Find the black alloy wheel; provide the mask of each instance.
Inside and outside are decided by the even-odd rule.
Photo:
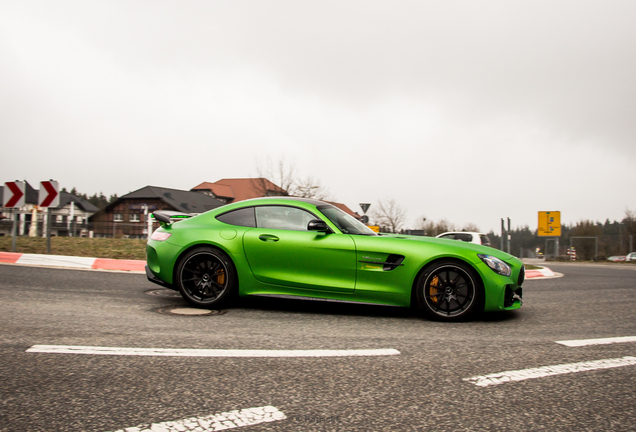
[[[207,308],[216,307],[226,302],[235,290],[235,272],[232,262],[226,254],[218,250],[208,247],[199,247],[188,252],[179,262],[176,273],[178,288],[183,298],[194,306]]]
[[[428,315],[434,318],[447,321],[457,321],[466,319],[483,307],[483,290],[480,279],[470,267],[462,263],[451,261],[437,262],[426,268],[420,277],[417,284],[417,296],[419,305]]]

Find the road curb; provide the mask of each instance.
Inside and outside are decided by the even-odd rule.
[[[139,273],[145,273],[146,260],[128,260],[82,257],[36,254],[27,254],[7,252],[0,252],[0,263],[14,264],[36,266],[44,266],[81,269],[98,270],[106,270],[121,271]],[[556,273],[547,267],[543,267],[539,269],[526,270],[526,279],[540,279],[561,277],[561,273]]]
[[[537,269],[526,270],[526,279],[539,279],[558,278],[564,276],[560,273],[555,273],[550,269],[546,267],[541,267],[543,268]]]
[[[126,260],[68,256],[33,254],[27,254],[7,252],[0,252],[0,263],[16,264],[21,265],[69,268],[92,270],[105,270],[122,271],[134,273],[145,273],[144,268],[147,262],[143,260]]]

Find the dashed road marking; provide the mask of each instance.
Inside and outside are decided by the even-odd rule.
[[[501,384],[506,382],[519,381],[557,375],[580,372],[636,365],[636,357],[626,356],[621,358],[609,359],[549,366],[519,370],[508,371],[481,376],[462,379],[481,387]]]
[[[35,345],[25,351],[29,353],[52,353],[75,354],[131,356],[166,356],[189,357],[340,357],[363,356],[379,356],[400,355],[400,351],[393,349],[365,349],[343,350],[250,350],[228,349],[176,349],[154,348],[129,348],[107,347],[79,346],[45,345]]]
[[[558,341],[555,342],[570,347],[579,347],[593,345],[600,345],[618,343],[636,342],[636,336],[628,336],[624,337],[604,338],[594,339],[574,340]]]
[[[203,432],[224,430],[234,428],[253,425],[268,422],[283,420],[287,418],[283,412],[272,406],[260,407],[229,411],[202,417],[194,417],[181,420],[147,424],[121,429],[114,432],[169,432],[198,431]]]

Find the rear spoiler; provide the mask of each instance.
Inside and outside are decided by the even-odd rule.
[[[178,221],[189,218],[193,217],[195,215],[188,213],[177,212],[175,211],[162,210],[160,211],[156,211],[152,213],[152,217],[158,221],[162,227],[164,227]]]

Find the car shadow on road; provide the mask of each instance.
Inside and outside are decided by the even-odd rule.
[[[284,298],[264,296],[249,296],[235,299],[218,312],[231,312],[238,309],[269,312],[277,312],[303,314],[347,316],[352,316],[378,318],[393,318],[420,319],[434,322],[438,321],[425,316],[418,308],[399,307],[361,303],[329,301],[306,299],[301,297],[291,298]],[[157,297],[160,302],[160,310],[172,307],[192,307],[176,292],[166,289],[161,290],[150,290],[145,293]],[[481,313],[472,318],[469,322],[493,323],[510,321],[518,318],[518,311],[508,311]]]
[[[513,310],[511,311],[485,312],[480,314],[473,319],[474,322],[482,322],[486,323],[491,322],[502,322],[515,320],[519,318],[519,310]]]
[[[314,300],[278,298],[254,296],[238,299],[229,310],[236,308],[274,312],[326,315],[351,316],[382,318],[394,318],[417,319],[436,322],[438,321],[427,317],[417,308],[398,307],[382,305],[362,304]],[[484,312],[472,318],[468,322],[494,323],[510,321],[518,319],[518,311]]]
[[[398,317],[411,318],[420,316],[418,311],[410,308],[396,307],[383,305],[363,304],[303,299],[301,298],[296,299],[278,298],[259,296],[251,296],[237,299],[229,310],[233,308],[240,308],[245,309],[294,313],[305,313],[310,314],[354,316],[379,317]]]

